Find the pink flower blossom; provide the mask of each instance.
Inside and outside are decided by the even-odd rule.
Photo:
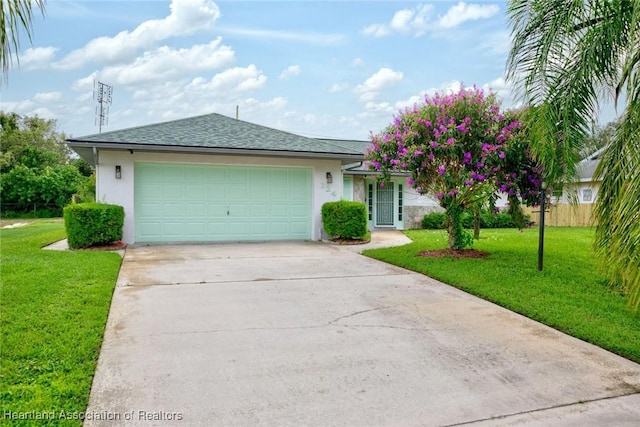
[[[438,170],[438,174],[442,175],[445,174],[446,170],[444,166],[440,165],[442,166],[439,166]]]

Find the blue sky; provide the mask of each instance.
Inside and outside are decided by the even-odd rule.
[[[492,88],[502,98],[504,108],[517,105],[503,77],[510,39],[503,1],[462,2],[458,1],[413,2],[407,1],[212,1],[208,0],[136,1],[47,1],[46,17],[35,16],[33,45],[23,38],[19,66],[15,64],[0,91],[1,110],[58,119],[58,130],[75,137],[99,132],[95,122],[94,79],[114,86],[107,131],[214,112],[233,117],[238,105],[241,119],[310,137],[367,139],[370,131],[376,133],[390,123],[397,111],[422,100],[426,93],[449,91],[463,84]]]

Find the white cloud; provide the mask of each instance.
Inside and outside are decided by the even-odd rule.
[[[242,36],[262,40],[267,39],[310,44],[317,45],[335,45],[341,42],[344,37],[340,34],[310,33],[302,32],[280,31],[255,29],[232,27],[219,28],[221,32],[231,34],[235,36]]]
[[[505,56],[509,52],[511,41],[510,33],[507,31],[501,31],[487,34],[484,41],[480,44],[480,48],[486,50],[490,54],[500,56]]]
[[[184,73],[209,70],[222,67],[231,64],[234,59],[234,52],[230,47],[221,45],[221,37],[206,44],[195,45],[187,49],[172,49],[166,46],[147,52],[132,63],[107,67],[99,73],[99,78],[113,84],[132,85],[137,85],[155,81],[168,80]]]
[[[474,4],[467,4],[461,1],[456,5],[450,8],[445,15],[440,17],[436,22],[436,27],[443,29],[448,29],[456,27],[465,22],[471,20],[486,19],[498,13],[500,9],[498,5],[492,4],[486,4],[482,5]]]
[[[406,100],[397,101],[395,104],[395,109],[399,111],[407,108],[411,108],[415,105],[421,105],[424,101],[426,92],[424,92],[419,95],[412,96]]]
[[[377,37],[382,37],[390,34],[391,32],[389,28],[384,24],[372,24],[364,28],[363,28],[361,32],[366,35]]]
[[[360,100],[364,102],[372,101],[380,91],[386,88],[391,87],[397,84],[402,80],[404,76],[402,72],[393,70],[389,68],[381,68],[364,82],[363,84],[357,86],[354,90],[355,92],[360,94]]]
[[[62,93],[58,92],[48,92],[44,93],[40,92],[42,93],[37,93],[33,98],[35,102],[42,103],[58,101],[62,99]]]
[[[39,47],[37,48],[28,48],[19,56],[19,65],[22,70],[32,70],[48,68],[56,53],[60,49],[53,47]]]
[[[429,19],[432,14],[433,6],[429,5],[419,5],[414,9],[406,9],[396,12],[390,23],[390,27],[396,32],[412,34],[415,36],[422,36],[429,28]]]
[[[363,60],[360,58],[355,58],[354,60],[353,58],[352,65],[355,67],[359,67],[364,66],[364,60]]]
[[[280,76],[278,77],[281,79],[286,79],[292,76],[296,76],[300,74],[301,70],[300,66],[298,65],[291,65],[281,72]]]
[[[502,104],[503,109],[519,108],[522,104],[521,102],[516,102],[512,86],[506,82],[504,77],[499,77],[483,85],[482,88],[486,92],[490,91],[495,92]]]
[[[83,91],[92,90],[94,86],[97,75],[97,71],[87,76],[79,79],[74,82],[70,87],[75,91]]]
[[[334,84],[330,87],[329,92],[334,93],[340,92],[345,90],[349,87],[348,86],[347,84]]]
[[[61,60],[53,64],[54,68],[65,69],[76,69],[88,63],[111,64],[116,64],[132,60],[140,50],[148,48],[160,41],[176,36],[192,34],[200,30],[208,28],[221,16],[218,6],[212,0],[172,0],[170,7],[170,14],[162,19],[145,21],[132,31],[123,31],[111,37],[99,37],[90,41],[82,48],[72,51]]]
[[[252,64],[247,67],[237,67],[228,69],[217,74],[208,82],[201,78],[195,80],[185,89],[190,91],[196,89],[207,91],[212,91],[222,96],[229,95],[235,93],[261,89],[266,83],[267,77],[258,70],[255,65]]]
[[[391,19],[388,23],[378,23],[367,26],[361,31],[363,34],[378,37],[382,37],[395,33],[411,35],[415,37],[419,37],[429,32],[446,29],[454,28],[467,21],[489,18],[499,12],[499,7],[494,4],[467,4],[461,1],[457,5],[450,7],[444,15],[435,18],[433,5],[428,4],[420,5],[410,9],[403,9],[396,11]]]
[[[419,5],[412,9],[403,9],[395,12],[389,23],[383,23],[373,24],[364,28],[361,33],[377,37],[382,37],[394,33],[410,34],[417,37],[423,35],[428,31],[431,24],[430,20],[433,10],[433,5]]]

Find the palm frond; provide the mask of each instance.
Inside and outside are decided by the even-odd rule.
[[[0,0],[1,7],[0,10],[0,42],[1,46],[0,51],[0,61],[5,78],[12,63],[13,56],[18,61],[18,53],[20,46],[19,36],[22,31],[26,35],[30,42],[32,41],[32,23],[34,6],[40,9],[43,16],[45,12],[45,0]]]
[[[605,148],[597,173],[602,181],[595,212],[597,224],[596,251],[613,281],[623,284],[636,311],[640,305],[640,52],[640,2],[624,0],[511,0],[507,10],[512,28],[512,46],[507,63],[507,80],[519,90],[517,94],[524,103],[534,106],[529,124],[532,131],[532,150],[538,161],[545,165],[545,180],[569,182],[576,172],[575,167],[586,136],[604,98],[616,102],[624,93],[626,105],[624,116],[610,145]]]
[[[595,248],[604,268],[609,274],[614,283],[621,284],[629,296],[631,306],[637,311],[640,306],[640,167],[640,105],[630,104],[611,144],[605,148],[595,176],[601,183],[595,208],[595,215],[597,219]]]

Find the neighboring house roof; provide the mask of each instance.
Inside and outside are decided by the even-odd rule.
[[[205,115],[79,137],[67,139],[68,144],[85,159],[92,163],[94,148],[151,151],[190,152],[249,155],[300,157],[307,158],[333,158],[348,163],[364,159],[363,141],[319,139],[310,138],[239,120],[213,113]]]
[[[590,182],[594,180],[593,177],[596,169],[600,161],[599,159],[594,160],[588,159],[580,161],[577,165],[576,169],[578,181],[583,182]]]
[[[598,160],[606,148],[606,146],[602,147],[585,158],[583,161],[596,160]]]

